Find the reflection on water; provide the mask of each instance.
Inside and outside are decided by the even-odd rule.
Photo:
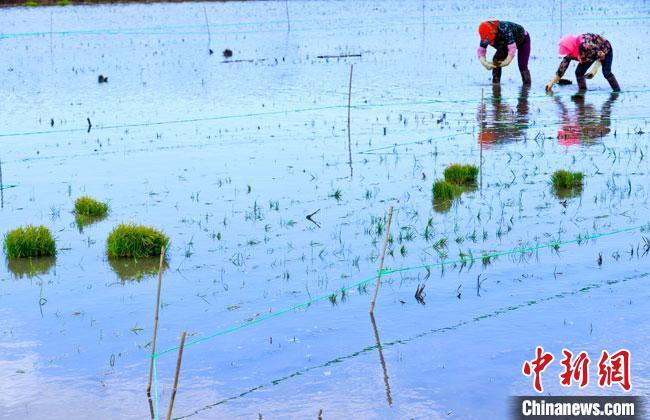
[[[478,113],[480,127],[479,136],[479,142],[485,146],[504,143],[510,141],[515,141],[524,137],[529,121],[529,103],[528,98],[530,90],[530,86],[522,86],[517,101],[516,109],[512,109],[508,102],[501,97],[501,85],[492,85],[492,96],[481,102]]]
[[[460,194],[452,199],[438,199],[433,196],[432,202],[434,211],[441,213],[445,213],[449,211],[452,207],[454,203],[458,202],[462,195],[469,192],[475,192],[478,188],[478,184],[468,184],[457,187],[460,188]]]
[[[372,325],[380,360],[380,363],[382,368],[385,387],[386,393],[386,399],[389,406],[391,406],[392,402],[391,391],[388,374],[387,367],[383,353],[382,346],[379,334],[377,327],[375,318],[372,312],[370,314]]]
[[[75,221],[77,228],[80,233],[83,233],[83,229],[88,226],[103,220],[106,218],[106,215],[102,216],[91,216],[75,214]]]
[[[136,280],[138,281],[157,274],[159,269],[160,261],[159,257],[151,257],[149,258],[132,259],[130,258],[109,258],[108,260],[111,267],[120,279],[124,281],[129,280]],[[163,260],[163,272],[168,266],[167,260]]]
[[[582,186],[579,186],[571,188],[562,188],[553,186],[553,192],[558,198],[562,199],[573,198],[578,196],[582,194]]]
[[[452,200],[448,199],[442,200],[434,199],[433,202],[433,207],[436,212],[441,213],[445,213],[449,211],[451,209],[453,202],[457,200],[458,199],[454,199]]]
[[[15,278],[30,278],[41,275],[48,274],[56,262],[56,257],[35,257],[33,258],[16,258],[7,260],[7,264],[8,268],[12,273]]]
[[[611,107],[618,97],[618,93],[612,93],[602,106],[599,112],[592,104],[586,103],[585,99],[585,95],[573,95],[570,100],[574,103],[575,107],[572,113],[559,96],[553,98],[559,109],[561,124],[557,133],[558,143],[565,146],[570,146],[582,144],[587,145],[595,144],[595,140],[603,138],[611,132]]]

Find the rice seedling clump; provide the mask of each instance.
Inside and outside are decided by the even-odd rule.
[[[560,189],[567,189],[578,188],[582,187],[583,183],[583,173],[579,172],[572,172],[564,170],[557,170],[552,175],[552,183],[555,188]]]
[[[5,252],[8,258],[21,258],[47,256],[54,256],[56,252],[55,240],[53,238],[49,229],[43,226],[39,226],[27,225],[29,226],[16,228],[5,235],[4,242],[4,246]]]
[[[109,258],[130,257],[139,258],[150,257],[160,255],[161,247],[169,244],[169,238],[159,231],[149,227],[132,224],[119,224],[109,235],[107,241],[107,250]]]
[[[553,193],[559,198],[571,198],[581,194],[583,185],[583,174],[579,172],[572,172],[564,170],[558,170],[552,174],[551,180],[553,187]]]
[[[470,165],[452,164],[444,170],[444,176],[446,181],[450,183],[458,185],[462,185],[475,184],[476,182],[479,169],[476,166]]]
[[[452,200],[462,193],[462,189],[456,185],[444,180],[437,180],[433,186],[433,194],[434,200]]]
[[[108,212],[108,204],[98,201],[87,196],[79,197],[75,202],[75,212],[77,215],[95,217],[101,217],[105,216]]]

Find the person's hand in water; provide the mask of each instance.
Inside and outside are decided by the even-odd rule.
[[[585,78],[588,79],[593,79],[594,77],[597,73],[601,66],[601,65],[600,61],[596,61],[592,68],[589,72],[585,74]]]
[[[560,81],[560,77],[556,75],[545,87],[547,93],[552,93],[552,89],[554,85],[558,83]]]

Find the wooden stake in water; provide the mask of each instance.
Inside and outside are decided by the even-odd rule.
[[[289,13],[288,0],[285,0],[285,6],[287,21],[287,30],[290,31],[290,18]]]
[[[53,12],[51,12],[50,19],[50,30],[49,34],[50,54],[51,61],[52,63],[53,51]]]
[[[560,36],[564,36],[564,31],[562,27],[562,0],[560,0]]]
[[[175,397],[177,391],[178,381],[181,365],[184,346],[186,335],[185,330],[182,334],[179,349],[176,368],[174,380],[167,417],[167,420],[171,420],[171,419]]]
[[[208,18],[207,11],[206,7],[204,5],[204,12],[206,27],[208,35],[208,49],[210,53],[211,54],[212,54],[211,45],[211,35],[209,22]]]
[[[153,374],[153,366],[156,347],[157,330],[158,324],[160,303],[161,287],[165,251],[165,247],[163,245],[161,249],[158,280],[157,287],[157,294],[155,310],[155,314],[151,350],[150,369],[147,390],[147,394],[149,402],[151,418],[154,418],[154,411],[151,396],[151,390]]]
[[[480,181],[479,182],[481,190],[481,195],[483,192],[483,139],[479,138],[478,142],[480,146],[481,149],[479,159],[480,160],[479,165],[479,177]],[[485,104],[483,101],[483,88],[481,88],[481,120],[480,124],[483,125],[483,107]]]
[[[4,190],[2,176],[2,163],[0,159],[0,208],[3,208],[4,206],[4,201],[3,192]]]
[[[388,211],[388,217],[385,238],[381,255],[377,278],[376,281],[376,285],[373,298],[371,302],[370,310],[370,314],[373,314],[377,296],[381,282],[381,275],[383,270],[385,255],[387,248],[389,240],[390,233],[390,229],[392,220],[393,207],[391,206]]]
[[[350,176],[352,177],[353,172],[352,165],[351,142],[351,90],[353,71],[353,64],[351,64],[350,70],[348,100],[348,116],[347,121],[348,143],[349,160],[350,170]]]

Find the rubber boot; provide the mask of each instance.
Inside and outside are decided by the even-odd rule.
[[[495,84],[499,84],[500,82],[502,70],[501,66],[496,68],[492,69],[492,83]]]
[[[611,87],[614,92],[620,92],[621,90],[616,78],[615,77],[612,73],[610,76],[606,78],[609,83]]]
[[[532,82],[530,72],[529,70],[522,70],[521,73],[522,81],[524,86],[530,86]]]
[[[579,90],[579,92],[584,92],[587,90],[587,86],[585,77],[583,76],[581,77],[577,77],[577,83]]]

